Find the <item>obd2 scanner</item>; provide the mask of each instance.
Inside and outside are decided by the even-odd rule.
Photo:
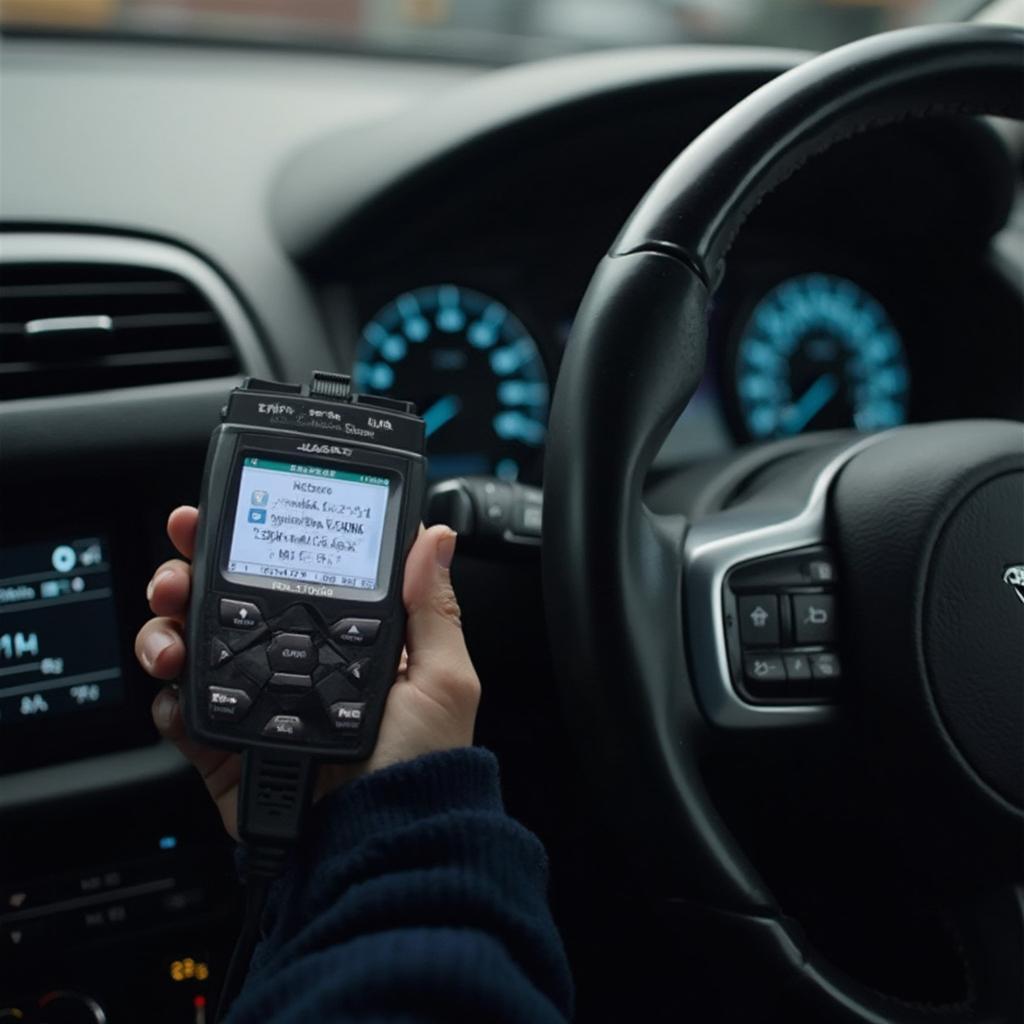
[[[242,777],[238,803],[238,831],[247,848],[247,904],[241,934],[222,989],[217,1019],[225,1013],[241,985],[257,936],[268,883],[280,872],[311,802],[318,761],[362,761],[372,753],[403,648],[406,617],[402,597],[404,562],[419,528],[425,487],[425,429],[411,402],[352,394],[348,376],[317,371],[307,387],[250,379],[232,392],[210,442],[202,486],[188,627],[188,662],[181,692],[187,733],[202,744],[242,751]]]
[[[362,760],[372,753],[389,688],[394,680],[404,641],[403,566],[420,521],[425,483],[424,425],[410,403],[351,394],[347,377],[316,372],[308,388],[249,379],[234,391],[210,443],[202,490],[189,621],[189,662],[184,701],[188,731],[196,739],[215,747],[299,750],[331,761]]]

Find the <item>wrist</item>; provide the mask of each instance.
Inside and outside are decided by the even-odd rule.
[[[433,752],[369,772],[323,798],[316,806],[311,824],[311,838],[315,843],[326,830],[334,848],[349,849],[377,834],[388,833],[435,815],[465,811],[503,813],[497,762],[493,754],[482,748],[468,746]]]

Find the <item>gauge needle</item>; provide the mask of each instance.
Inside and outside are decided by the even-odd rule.
[[[829,372],[819,377],[796,402],[791,403],[781,414],[782,424],[789,433],[799,433],[838,392],[839,384],[836,374]]]
[[[426,426],[426,436],[430,437],[448,422],[458,415],[462,407],[462,400],[456,395],[449,394],[439,399],[423,412],[422,417]]]

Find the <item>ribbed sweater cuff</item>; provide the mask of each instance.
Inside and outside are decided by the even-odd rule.
[[[365,775],[326,797],[315,808],[311,824],[310,845],[318,844],[323,830],[330,831],[332,850],[349,849],[377,835],[390,833],[434,815],[454,811],[472,811],[503,812],[497,759],[486,749],[467,747],[432,753]]]
[[[381,835],[439,813],[455,810],[503,812],[497,759],[485,748],[466,747],[432,753],[364,775],[326,796],[314,806],[306,833],[287,861],[293,870],[298,860],[316,860],[309,852],[320,848],[335,852],[343,852],[376,835]],[[234,859],[239,879],[244,883],[248,862],[246,846],[239,844],[235,849]],[[280,879],[273,889],[280,889]]]

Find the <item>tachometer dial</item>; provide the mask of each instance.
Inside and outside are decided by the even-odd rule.
[[[735,384],[741,418],[749,435],[756,439],[789,436],[803,431],[854,426],[864,431],[894,427],[907,419],[909,379],[902,340],[883,306],[853,281],[838,276],[816,273],[793,277],[775,286],[757,303],[741,331],[735,355]]]
[[[520,320],[500,302],[477,291],[449,283],[419,288],[397,296],[374,315],[362,332],[354,375],[356,390],[415,400],[427,425],[431,477],[483,472],[511,480],[524,476],[537,464],[546,433],[549,393],[547,373],[537,345]]]

